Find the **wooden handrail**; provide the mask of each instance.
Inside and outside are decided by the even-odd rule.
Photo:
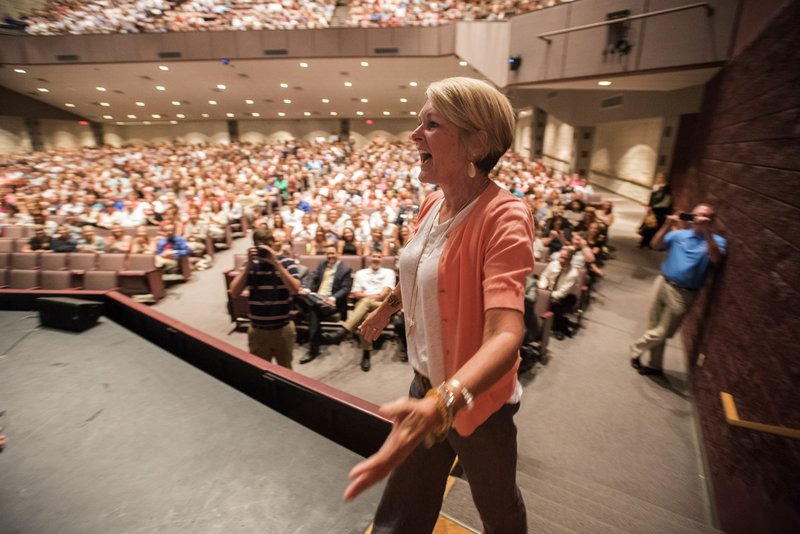
[[[693,4],[671,8],[629,16],[621,18],[608,20],[564,29],[547,32],[537,35],[537,38],[550,42],[552,36],[598,27],[611,25],[623,22],[645,18],[697,8],[705,8],[708,16],[712,15],[714,11],[713,7],[707,1]]]
[[[733,396],[726,392],[720,392],[720,395],[726,420],[730,425],[745,428],[752,430],[774,434],[795,439],[800,439],[800,430],[787,427],[741,420],[738,415],[738,413]]]

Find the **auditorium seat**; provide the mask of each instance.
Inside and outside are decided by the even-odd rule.
[[[397,260],[397,256],[383,256],[381,267],[390,269],[396,271]]]
[[[547,353],[554,317],[553,313],[549,310],[551,298],[551,291],[544,289],[538,289],[535,307],[535,314],[538,320],[539,330],[538,349],[541,357],[545,357]]]
[[[11,269],[9,272],[8,288],[13,289],[37,289],[39,284],[39,273],[38,269]]]
[[[67,269],[67,254],[55,253],[44,253],[40,255],[40,266],[42,270],[54,271]]]
[[[126,254],[122,253],[103,253],[98,255],[96,263],[96,268],[99,270],[109,270],[120,271],[125,269],[126,261]]]
[[[118,272],[119,276],[119,285],[121,292],[127,295],[134,295],[151,294],[156,301],[162,299],[165,295],[165,289],[161,271],[156,267],[154,254],[137,254],[135,253],[128,256],[126,268]]]
[[[40,285],[41,289],[61,290],[74,288],[72,281],[72,274],[66,270],[41,270]]]
[[[316,270],[316,269],[322,261],[326,261],[326,255],[302,255],[297,258],[297,262],[305,266],[312,272]]]
[[[0,252],[0,269],[6,268],[11,268],[11,253],[5,252]]]
[[[0,253],[10,253],[14,252],[15,240],[12,238],[0,238]]]
[[[352,269],[353,274],[364,267],[364,262],[362,256],[347,255],[341,255],[339,258],[343,265]]]
[[[9,271],[8,269],[0,268],[0,288],[7,288],[8,286]]]
[[[89,270],[84,273],[82,285],[84,290],[110,290],[119,288],[118,279],[118,275],[116,271]]]
[[[40,254],[37,252],[16,252],[11,254],[11,269],[39,269],[39,258]]]
[[[67,265],[74,275],[79,276],[83,276],[85,272],[96,268],[97,254],[93,253],[78,253],[74,252],[72,253],[68,253]]]
[[[3,227],[2,238],[29,238],[28,227],[23,225],[7,225]]]

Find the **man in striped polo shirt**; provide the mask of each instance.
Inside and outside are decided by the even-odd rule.
[[[248,331],[249,352],[268,361],[275,360],[279,365],[292,369],[292,355],[295,342],[295,325],[289,318],[292,297],[301,287],[298,270],[293,259],[279,255],[271,248],[274,242],[271,230],[260,226],[253,233],[254,246],[248,250],[248,258],[244,267],[232,282],[230,291],[233,299],[238,298],[246,287],[250,288],[248,300],[251,325]]]

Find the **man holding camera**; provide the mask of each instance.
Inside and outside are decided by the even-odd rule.
[[[714,214],[713,208],[706,204],[698,204],[691,213],[670,214],[652,240],[650,245],[657,250],[668,250],[667,258],[661,263],[661,274],[656,280],[654,288],[654,299],[650,309],[648,330],[630,346],[631,364],[642,375],[662,375],[663,355],[665,343],[677,330],[683,317],[704,284],[711,264],[719,264],[726,250],[726,239],[712,232],[711,227]],[[640,356],[649,348],[650,354],[649,366],[641,365]],[[673,225],[679,221],[684,221],[689,228],[673,230]]]
[[[248,250],[248,258],[243,268],[233,281],[230,290],[232,299],[238,298],[246,286],[250,288],[248,300],[251,324],[248,333],[249,352],[268,361],[274,360],[280,365],[291,370],[293,349],[295,342],[295,325],[289,318],[292,298],[300,288],[299,272],[293,259],[280,255],[270,247],[275,243],[271,231],[264,227],[256,229],[253,233],[254,246]]]

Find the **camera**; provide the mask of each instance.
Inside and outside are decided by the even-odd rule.
[[[263,258],[265,259],[269,257],[269,251],[265,248],[261,247],[257,247],[257,253],[258,257]]]
[[[679,214],[679,218],[680,220],[690,222],[695,220],[695,214],[683,212]]]

